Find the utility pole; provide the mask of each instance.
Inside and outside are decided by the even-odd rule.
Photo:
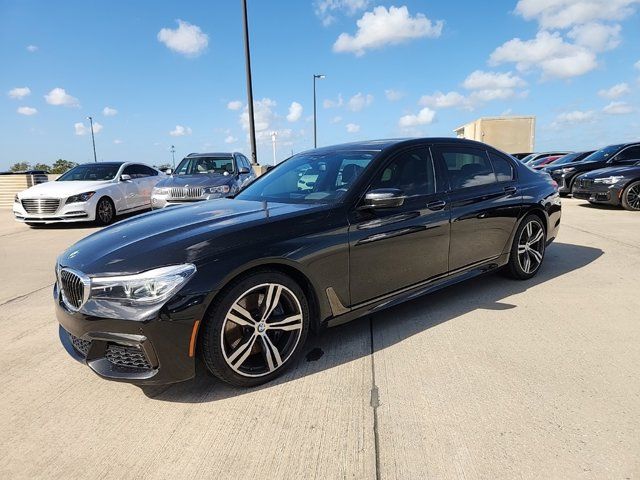
[[[92,117],[90,116],[85,117],[90,120],[90,127],[92,140],[93,148],[94,159],[94,163],[97,163],[97,159],[95,143],[94,133]]]
[[[317,114],[316,109],[317,111],[316,104],[316,79],[324,79],[326,75],[320,74],[313,74],[313,107],[314,137],[314,148],[317,148]]]
[[[248,23],[247,4],[247,0],[242,0],[244,36],[245,56],[246,70],[247,90],[248,104],[249,130],[251,149],[251,162],[254,166],[258,164],[255,134],[255,128],[252,84],[249,39]]]

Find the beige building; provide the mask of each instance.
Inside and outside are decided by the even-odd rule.
[[[501,116],[499,117],[484,117],[462,126],[454,130],[458,138],[462,138],[480,141],[511,154],[518,153],[533,152],[535,143],[535,116]]]

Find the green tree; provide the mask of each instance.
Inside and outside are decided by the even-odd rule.
[[[74,167],[77,166],[77,163],[69,161],[63,159],[59,159],[54,162],[52,167],[49,172],[52,174],[62,174]]]
[[[30,169],[30,164],[27,162],[17,162],[10,167],[10,171],[14,172],[25,171]]]
[[[33,166],[33,170],[41,170],[47,172],[47,173],[50,172],[51,168],[49,165],[42,163],[37,163]]]

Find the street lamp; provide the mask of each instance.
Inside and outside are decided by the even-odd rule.
[[[271,132],[272,145],[273,151],[273,164],[275,167],[276,163],[276,157],[277,159],[276,152],[276,141],[278,133],[276,131],[272,131],[274,132]]]
[[[248,25],[247,4],[246,0],[242,0],[243,16],[244,38],[246,72],[247,88],[248,106],[249,126],[249,130],[251,149],[251,162],[253,165],[257,165],[257,154],[255,134],[255,127],[253,103],[253,96],[251,70],[250,53],[249,38]]]
[[[170,151],[172,155],[172,162],[173,170],[175,170],[175,146],[171,144]]]
[[[94,157],[94,162],[97,163],[97,158],[95,144],[94,132],[93,125],[92,117],[90,116],[85,117],[90,121],[90,127],[92,140]]]
[[[313,108],[314,112],[313,116],[314,124],[314,148],[317,148],[317,116],[316,109],[317,111],[316,104],[316,79],[324,79],[326,75],[320,74],[313,74]]]

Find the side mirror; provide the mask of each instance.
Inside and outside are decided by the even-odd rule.
[[[169,168],[165,170],[165,174],[170,175],[174,172],[173,171],[171,168]]]
[[[131,180],[131,176],[127,174],[122,174],[120,177],[120,181],[124,182],[129,181]]]
[[[250,172],[250,170],[249,169],[245,167],[241,167],[240,169],[239,167],[238,173],[241,175],[245,174],[249,174]]]
[[[371,208],[392,208],[402,206],[406,197],[405,198],[404,193],[402,190],[391,188],[384,188],[382,189],[377,189],[367,192],[364,199],[364,206]]]

